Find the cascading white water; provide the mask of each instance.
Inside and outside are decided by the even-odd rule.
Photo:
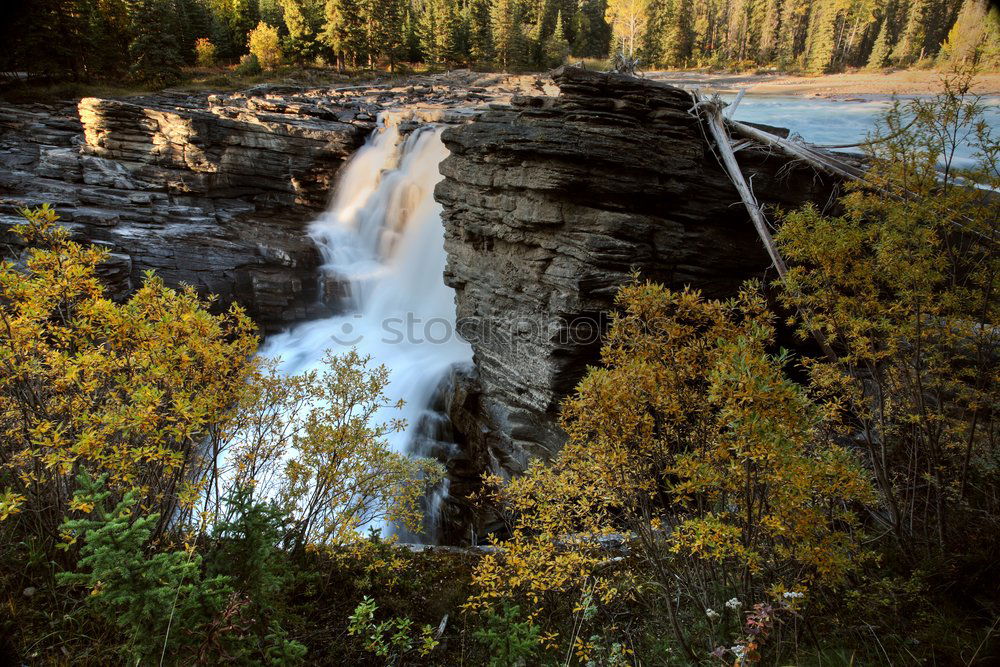
[[[408,428],[390,437],[390,446],[399,453],[425,455],[414,436],[421,422],[433,417],[428,410],[443,377],[453,365],[472,362],[472,347],[456,335],[454,291],[443,283],[445,260],[441,208],[433,198],[434,186],[442,179],[437,166],[449,153],[440,138],[441,128],[423,127],[402,141],[398,129],[394,126],[380,128],[345,166],[329,209],[309,229],[320,250],[329,282],[336,282],[346,291],[345,312],[329,318],[302,324],[269,339],[263,348],[263,355],[281,358],[283,371],[292,374],[320,367],[327,349],[339,354],[355,347],[361,355],[371,355],[374,364],[383,364],[390,370],[389,398],[405,400],[404,410],[374,416],[377,420],[406,419]],[[427,513],[435,513],[445,489],[428,501]]]

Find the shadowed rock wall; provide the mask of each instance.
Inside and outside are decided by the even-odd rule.
[[[458,420],[469,435],[466,460],[457,463],[469,483],[485,469],[510,475],[522,471],[532,457],[551,458],[565,438],[556,421],[559,405],[598,356],[602,317],[612,306],[615,292],[634,273],[676,287],[690,285],[713,297],[732,295],[744,278],[763,274],[770,263],[739,198],[710,149],[696,118],[688,112],[693,102],[686,91],[636,78],[565,68],[553,73],[561,92],[558,97],[515,97],[511,106],[496,106],[469,124],[448,129],[442,137],[452,154],[440,166],[445,177],[435,192],[443,206],[448,258],[445,280],[456,289],[459,327],[472,343],[479,384],[466,377]],[[807,201],[828,202],[834,183],[755,148],[737,152],[743,169],[764,207],[794,207]]]

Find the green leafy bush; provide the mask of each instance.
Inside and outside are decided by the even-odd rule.
[[[73,506],[89,516],[65,521],[60,527],[67,549],[82,541],[76,572],[59,572],[56,580],[63,585],[81,585],[89,591],[84,609],[113,619],[125,638],[121,651],[136,661],[152,659],[167,651],[173,656],[184,647],[190,648],[194,638],[224,606],[231,592],[228,578],[223,576],[202,578],[201,558],[191,550],[147,553],[147,545],[159,515],[135,516],[136,495],[130,492],[109,512],[104,505],[111,493],[104,489],[104,479],[94,480],[82,474],[78,479],[80,490],[74,495]]]
[[[357,606],[349,619],[348,634],[364,638],[366,650],[384,659],[390,664],[396,664],[409,654],[414,653],[422,657],[427,656],[440,644],[434,635],[434,629],[429,625],[424,625],[417,632],[411,619],[398,617],[376,623],[375,616],[378,606],[372,598],[366,596]]]
[[[239,64],[234,68],[234,73],[240,76],[254,76],[259,74],[263,71],[259,60],[255,54],[246,54],[241,57]]]
[[[511,665],[526,664],[541,651],[541,628],[529,620],[521,620],[520,609],[517,605],[505,604],[499,610],[491,609],[485,614],[485,627],[475,631],[473,637],[486,648],[490,667],[506,667]]]

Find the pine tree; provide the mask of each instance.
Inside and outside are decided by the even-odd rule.
[[[751,22],[750,13],[753,6],[750,0],[730,0],[726,40],[726,56],[727,60],[743,61],[747,59],[749,36]]]
[[[805,48],[810,12],[810,0],[785,0],[782,9],[782,13],[780,21],[781,29],[778,40],[778,56],[779,66],[788,67],[796,61]]]
[[[283,23],[287,31],[287,35],[283,40],[283,51],[299,63],[303,63],[314,59],[320,54],[322,47],[320,36],[323,28],[325,0],[279,0],[280,4]]]
[[[519,68],[523,65],[525,56],[524,39],[521,27],[521,13],[519,3],[515,0],[494,0],[491,10],[491,28],[493,36],[493,42],[497,63],[502,70],[509,71]]]
[[[985,0],[964,0],[956,20],[941,48],[938,59],[943,63],[976,63],[980,50],[988,25],[987,19],[988,9]]]
[[[172,656],[184,642],[191,642],[192,631],[211,620],[214,614],[220,610],[231,591],[228,577],[218,576],[206,580],[201,573],[201,556],[181,550],[147,554],[147,547],[160,515],[135,512],[136,492],[131,492],[110,512],[103,505],[111,493],[104,489],[104,478],[94,481],[82,473],[78,478],[79,490],[72,502],[94,508],[96,517],[67,520],[60,526],[61,534],[85,537],[76,571],[58,573],[57,580],[61,585],[81,585],[91,594],[84,596],[85,603],[122,630],[131,639],[125,645],[131,664],[156,662],[163,652],[169,650]]]
[[[763,10],[757,13],[758,24],[754,27],[758,37],[756,57],[760,63],[765,64],[771,62],[777,55],[781,27],[782,5],[782,0],[763,0]]]
[[[342,71],[347,64],[356,65],[360,54],[364,47],[364,29],[357,0],[326,0],[325,11],[326,22],[322,40],[333,52],[339,69]]]
[[[889,60],[892,49],[889,39],[889,16],[882,19],[882,23],[866,64],[866,68],[874,70],[884,68],[889,64]]]
[[[925,43],[927,36],[927,23],[929,15],[929,9],[930,0],[910,0],[910,3],[903,3],[907,10],[905,26],[901,35],[892,53],[892,59],[900,65],[910,65],[914,63],[925,55]]]
[[[182,56],[177,47],[177,42],[171,21],[173,7],[169,0],[129,0],[129,15],[131,20],[133,37],[129,46],[129,56],[131,63],[129,73],[132,80],[160,85],[166,85],[179,79],[183,62]]]
[[[361,20],[364,26],[365,48],[369,66],[374,67],[378,59],[384,56],[388,61],[390,71],[394,70],[395,64],[399,56],[403,43],[403,24],[404,16],[401,0],[361,0]]]
[[[269,24],[277,26],[284,25],[284,10],[282,4],[282,0],[258,0],[258,10],[260,19]]]
[[[979,66],[988,71],[997,71],[1000,67],[1000,9],[992,7],[989,11],[984,22],[984,32],[981,44],[978,50],[977,59]]]
[[[431,63],[440,64],[457,61],[458,57],[456,41],[459,25],[459,18],[454,0],[426,0],[420,23],[420,31],[421,49],[426,60]]]
[[[543,51],[543,63],[545,67],[550,68],[556,67],[563,64],[570,51],[569,44],[565,36],[561,11],[557,12],[555,27],[552,34],[546,38]]]
[[[494,57],[492,29],[490,18],[490,0],[469,0],[469,28],[470,56],[473,61],[483,63],[492,61]]]
[[[412,4],[407,3],[404,9],[403,32],[403,41],[401,55],[401,59],[411,62],[420,61],[422,57],[421,50],[418,20],[415,10]]]
[[[576,38],[573,44],[573,54],[583,57],[601,57],[606,56],[611,38],[611,29],[605,19],[606,7],[606,0],[580,0],[576,17]]]
[[[694,35],[692,21],[693,17],[691,0],[673,0],[673,11],[667,29],[663,35],[661,50],[663,63],[668,66],[675,67],[682,67],[686,65],[692,54]]]
[[[650,65],[661,65],[666,63],[663,51],[665,38],[670,28],[674,18],[673,13],[674,0],[649,0],[646,11],[647,16],[640,41],[640,57],[643,63]]]
[[[805,54],[805,62],[807,69],[813,72],[822,73],[829,70],[833,61],[835,50],[835,32],[837,20],[837,8],[834,0],[816,0],[812,7],[809,23],[807,48]]]
[[[548,17],[552,4],[549,0],[543,0],[535,5],[535,16],[533,24],[527,34],[528,50],[528,64],[534,67],[544,67],[544,48],[546,36],[549,32],[548,27]]]

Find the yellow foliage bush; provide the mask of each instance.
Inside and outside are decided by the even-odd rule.
[[[749,286],[730,302],[704,301],[695,291],[672,292],[657,284],[632,284],[617,295],[621,312],[614,317],[601,357],[603,367],[592,369],[563,407],[563,424],[570,439],[551,466],[535,463],[526,474],[504,486],[492,479],[496,498],[512,517],[512,533],[499,552],[485,557],[473,576],[478,590],[468,607],[478,610],[505,599],[515,599],[543,622],[556,594],[573,597],[588,589],[595,600],[606,604],[618,598],[653,600],[667,614],[680,647],[695,659],[678,616],[681,610],[703,612],[736,594],[746,600],[765,599],[769,591],[837,586],[857,562],[861,552],[855,508],[872,500],[871,486],[852,454],[834,440],[839,432],[836,407],[812,403],[803,389],[782,374],[788,357],[766,352],[773,338],[772,318],[756,288]],[[606,545],[617,534],[630,558],[616,558]]]
[[[351,542],[367,524],[388,521],[419,530],[421,497],[443,475],[438,464],[406,457],[389,448],[385,435],[405,427],[399,419],[382,423],[372,418],[378,410],[392,407],[384,393],[389,373],[353,351],[340,357],[328,356],[326,369],[286,378],[275,363],[255,356],[258,342],[254,325],[237,305],[215,316],[191,287],[173,291],[152,274],[127,302],[118,304],[106,297],[97,270],[107,251],[73,242],[52,209],[46,206],[25,213],[26,222],[15,229],[29,245],[22,262],[0,262],[0,520],[19,522],[17,529],[49,542],[58,538],[57,528],[68,513],[89,514],[94,508],[73,502],[78,475],[85,471],[93,478],[105,476],[114,503],[135,490],[141,514],[160,514],[154,540],[168,528],[199,532],[221,512],[232,489],[244,489],[252,500],[276,500],[295,526],[300,546]]]
[[[884,509],[874,517],[893,535],[902,554],[914,558],[991,549],[1000,525],[995,408],[1000,402],[1000,369],[997,285],[1000,257],[996,251],[1000,213],[995,194],[1000,186],[1000,143],[983,120],[984,104],[970,92],[971,74],[951,75],[941,96],[895,106],[889,111],[869,148],[870,170],[842,201],[843,214],[833,218],[811,207],[787,215],[776,241],[793,265],[781,290],[785,303],[810,316],[801,326],[822,331],[837,352],[837,361],[817,360],[810,365],[814,384],[837,398],[856,421],[855,436],[868,455]],[[962,164],[957,157],[965,142],[976,157]]]
[[[282,57],[278,29],[262,21],[248,34],[248,45],[250,54],[256,57],[261,67],[265,70],[272,70],[280,64]]]

